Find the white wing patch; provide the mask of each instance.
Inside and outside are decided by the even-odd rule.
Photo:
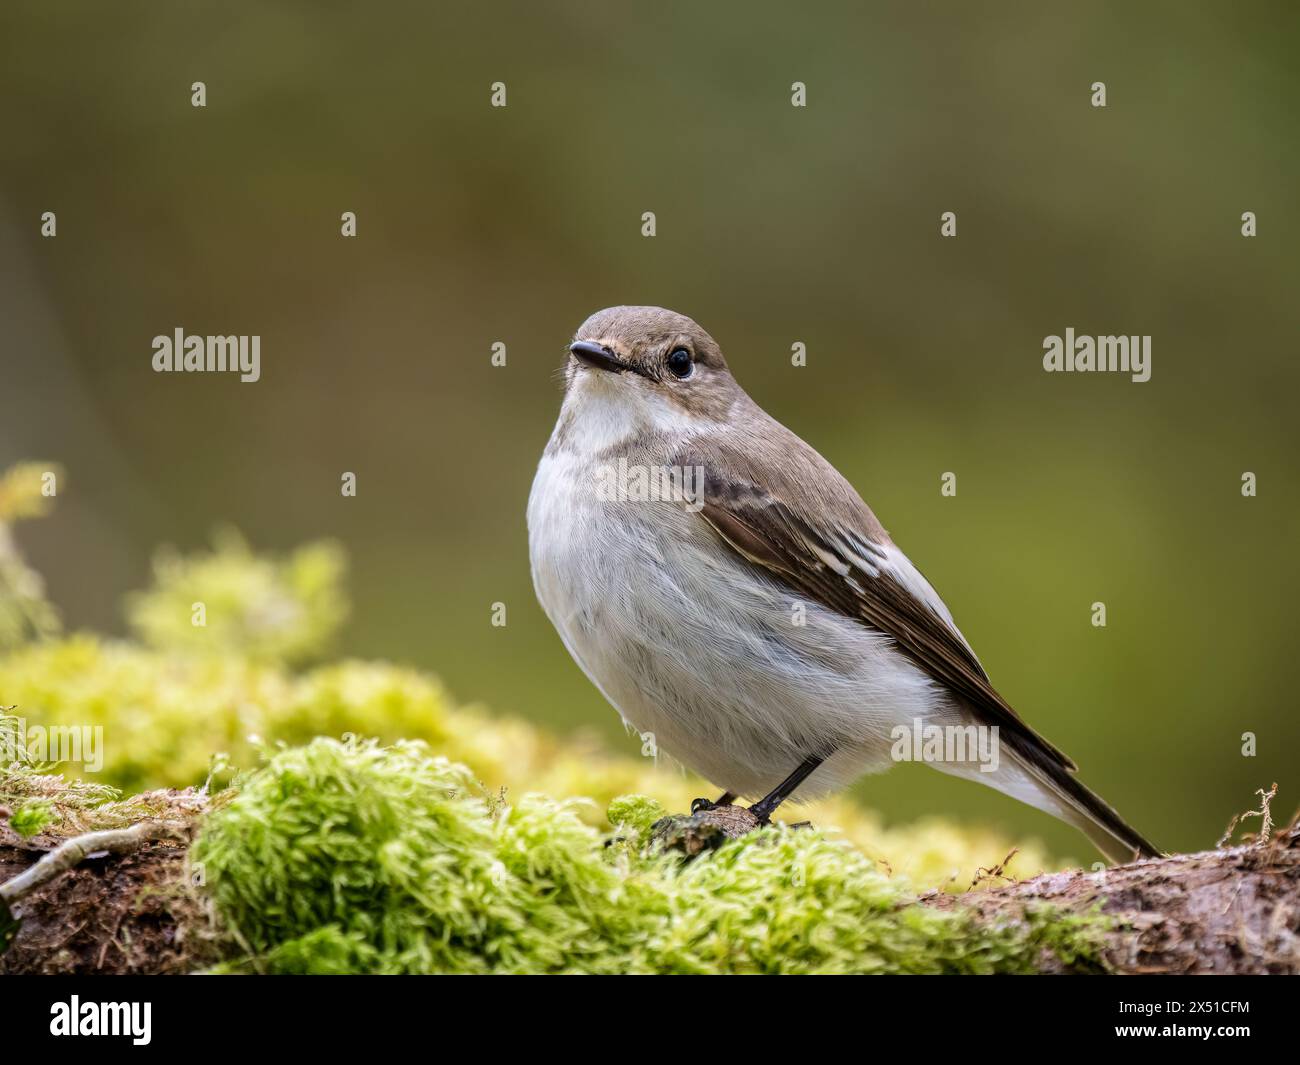
[[[951,613],[934,588],[896,545],[890,544],[884,548],[885,558],[881,569],[901,584],[912,596],[925,605],[945,623],[978,661],[969,643],[956,625]]]
[[[835,551],[834,556],[818,545],[810,544],[811,549],[850,585],[856,592],[863,593],[863,584],[852,575],[853,568],[874,580],[891,578],[943,622],[975,657],[970,645],[956,625],[951,613],[934,588],[895,544],[880,545],[865,540],[850,531],[841,528],[826,538],[825,543]]]
[[[857,537],[842,533],[839,537],[832,537],[831,542],[835,549],[854,566],[874,578],[879,576],[880,572],[879,566],[874,562],[868,560],[864,555],[869,553],[876,554],[868,550],[858,550],[850,544],[854,543],[861,544]]]
[[[849,565],[844,559],[814,543],[810,542],[808,546],[816,555],[819,559],[842,577],[847,577],[850,571]]]

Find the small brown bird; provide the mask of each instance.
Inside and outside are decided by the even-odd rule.
[[[1027,725],[999,695],[936,591],[896,545],[851,485],[815,450],[763,411],[736,383],[716,341],[689,317],[656,307],[610,307],[579,327],[564,368],[566,398],[535,478],[528,507],[531,563],[537,595],[572,656],[628,723],[669,754],[726,790],[719,803],[743,796],[758,798],[752,809],[764,822],[786,797],[814,797],[906,757],[991,786],[1080,828],[1112,860],[1156,855],[1156,849],[1075,776],[1072,761]]]

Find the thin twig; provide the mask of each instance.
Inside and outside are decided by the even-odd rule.
[[[60,874],[76,866],[89,855],[98,852],[121,854],[136,850],[147,841],[168,837],[183,838],[187,826],[178,822],[156,821],[142,821],[128,828],[97,831],[70,838],[45,855],[34,865],[0,885],[0,902],[12,904]]]
[[[1005,868],[1019,851],[1018,847],[1012,849],[1002,861],[992,868],[981,867],[977,868],[975,877],[967,890],[970,891],[981,884],[989,880],[1003,880],[1014,884],[1016,879],[1005,874]]]

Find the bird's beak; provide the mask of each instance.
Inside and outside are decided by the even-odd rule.
[[[620,360],[611,350],[604,346],[593,342],[580,341],[572,344],[569,349],[572,355],[585,365],[594,368],[620,373],[624,371],[635,369],[631,365]]]

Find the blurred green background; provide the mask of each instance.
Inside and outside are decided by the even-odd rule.
[[[572,331],[592,311],[613,303],[658,303],[692,315],[718,339],[750,394],[839,466],[940,591],[1005,696],[1082,766],[1084,778],[1166,848],[1209,846],[1258,788],[1279,779],[1282,814],[1297,805],[1294,607],[1299,592],[1297,206],[1300,7],[1278,4],[869,4],[330,4],[5,3],[0,18],[0,467],[24,457],[62,462],[69,476],[54,516],[22,529],[23,545],[71,626],[121,632],[120,595],[143,584],[155,545],[202,546],[215,524],[232,521],[261,549],[335,535],[351,553],[354,609],[345,651],[418,664],[442,675],[457,695],[566,729],[589,724],[629,754],[638,746],[565,653],[531,594],[524,521],[525,496],[561,400],[555,374]],[[1033,832],[1068,854],[1086,850],[1074,832],[987,790],[908,765],[856,791],[897,821],[933,811]],[[151,338],[180,326],[193,333],[262,335],[262,381],[151,372]],[[1152,334],[1153,379],[1044,374],[1041,341],[1070,327],[1087,334]],[[957,212],[958,238],[940,239],[939,215]],[[358,238],[339,236],[342,211],[358,213]],[[341,472],[358,473],[358,498],[340,496]],[[58,212],[57,239],[38,235],[45,210]],[[808,107],[790,107],[791,82],[807,82]],[[507,83],[508,107],[488,106],[493,81]],[[1258,474],[1258,498],[1241,497],[1241,472]],[[1092,82],[1106,82],[1108,107],[1089,106]],[[657,213],[658,236],[640,236],[641,212]],[[942,472],[957,473],[958,496],[940,497]],[[1107,603],[1107,628],[1089,624],[1093,601]],[[1245,210],[1257,212],[1259,236],[1240,236]],[[207,83],[208,107],[190,107],[195,80]],[[508,366],[490,366],[492,342],[508,345]],[[494,601],[508,604],[508,626],[490,626]],[[790,366],[793,342],[807,344],[808,366]],[[1258,735],[1258,756],[1240,754],[1245,731]]]

